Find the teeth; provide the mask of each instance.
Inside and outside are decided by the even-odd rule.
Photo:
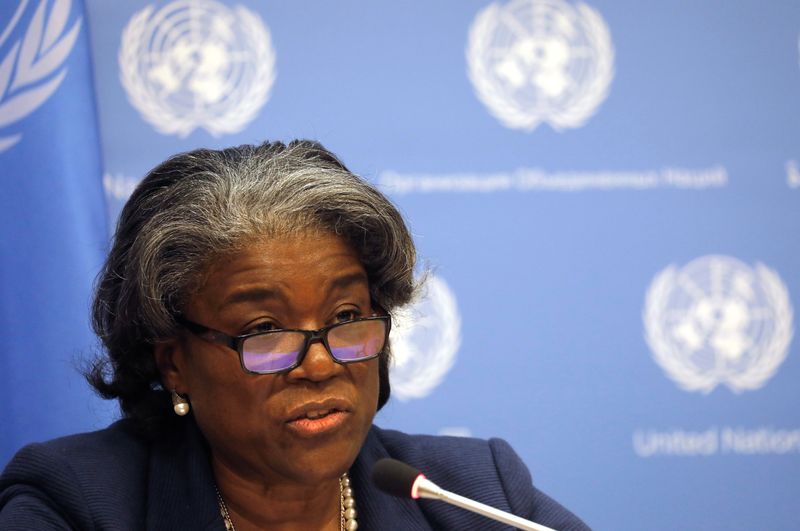
[[[320,410],[318,411],[311,411],[306,414],[307,418],[311,419],[312,420],[317,419],[323,417],[327,415],[332,411],[330,410]]]

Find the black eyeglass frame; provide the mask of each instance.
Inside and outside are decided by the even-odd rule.
[[[176,322],[199,338],[214,344],[225,346],[237,352],[242,370],[249,374],[261,375],[266,374],[278,374],[288,372],[301,365],[312,343],[317,342],[322,342],[331,358],[337,363],[342,365],[374,359],[382,354],[388,345],[391,326],[391,318],[388,314],[355,319],[326,326],[316,330],[290,329],[279,329],[233,336],[189,320],[180,315],[176,317]],[[263,372],[253,371],[245,367],[243,349],[244,341],[252,337],[273,334],[284,332],[303,333],[305,340],[293,364],[285,369]],[[385,325],[385,335],[382,349],[374,355],[356,359],[340,360],[333,353],[328,341],[328,333],[333,329],[352,323],[373,320],[383,321]]]

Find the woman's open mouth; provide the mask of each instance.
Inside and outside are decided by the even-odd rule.
[[[316,436],[333,432],[343,424],[350,412],[342,405],[328,405],[323,403],[318,405],[314,404],[310,404],[302,408],[294,414],[287,424],[297,435],[308,437]]]

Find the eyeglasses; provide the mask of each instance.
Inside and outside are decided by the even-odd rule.
[[[178,323],[200,338],[212,343],[224,345],[236,351],[239,355],[240,363],[244,371],[253,374],[270,374],[289,371],[300,366],[312,342],[321,341],[336,363],[345,364],[372,359],[381,354],[388,341],[391,323],[390,315],[361,318],[334,324],[315,330],[280,329],[234,336],[230,336],[221,332],[193,322],[181,317],[177,318]]]

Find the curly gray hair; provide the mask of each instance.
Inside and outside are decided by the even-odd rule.
[[[410,301],[415,291],[413,272],[417,255],[404,219],[392,203],[372,185],[350,172],[338,158],[315,141],[298,140],[285,145],[281,142],[239,146],[218,151],[202,149],[174,156],[153,169],[137,187],[121,213],[111,251],[98,279],[93,307],[93,325],[107,352],[87,372],[87,379],[104,398],[118,398],[124,416],[132,419],[147,432],[158,432],[170,415],[170,402],[153,357],[153,343],[175,335],[177,317],[195,285],[216,259],[245,246],[256,237],[289,236],[310,230],[321,230],[340,236],[355,249],[368,274],[371,297],[376,306],[388,312]],[[380,360],[379,409],[387,402],[390,392],[388,374],[389,348]]]

